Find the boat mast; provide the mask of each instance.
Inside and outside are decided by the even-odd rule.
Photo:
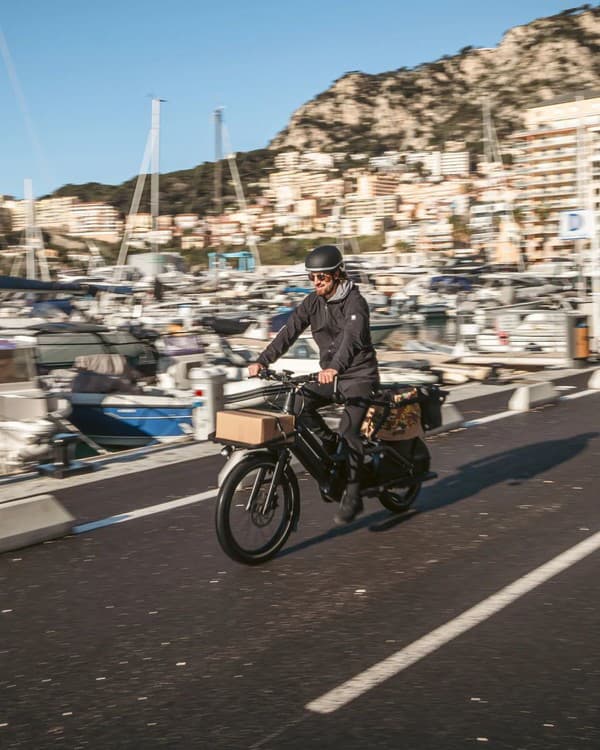
[[[221,215],[223,207],[222,186],[222,169],[223,147],[222,133],[223,115],[223,108],[219,107],[214,111],[215,137],[215,158],[214,181],[214,196],[215,212],[217,216]]]
[[[35,212],[32,183],[31,179],[24,179],[25,215],[26,220],[25,233],[26,255],[26,278],[31,279],[36,279],[36,259],[39,264],[41,279],[45,281],[50,281],[49,271],[44,251],[43,240],[43,236],[40,229],[36,226],[35,219]]]
[[[513,209],[513,202],[509,192],[507,176],[505,171],[496,130],[492,118],[489,98],[485,98],[482,103],[484,154],[486,162],[497,165],[499,169],[501,190],[505,207],[502,212],[506,215],[509,223],[510,233],[509,239],[514,239],[513,233],[516,228]],[[523,256],[520,251],[521,243],[521,233],[517,229],[519,254],[518,259],[519,271],[525,271]],[[489,215],[489,232],[490,244],[494,237],[498,238],[498,234],[494,232],[493,223],[493,215]]]
[[[133,197],[126,223],[117,261],[117,265],[115,275],[115,281],[119,281],[121,277],[121,271],[126,261],[130,237],[132,232],[133,223],[138,212],[150,163],[153,146],[153,132],[151,128],[148,134],[142,161],[139,170]]]
[[[214,111],[213,115],[214,119],[214,151],[215,155],[214,170],[214,196],[215,228],[218,232],[218,238],[216,244],[214,272],[214,279],[215,289],[217,288],[219,275],[219,265],[221,260],[222,242],[222,237],[219,225],[219,219],[222,213],[223,206],[222,187],[222,168],[223,140],[222,131],[223,111],[223,107],[217,107]]]
[[[160,143],[160,105],[163,100],[158,98],[152,98],[152,107],[151,140],[152,145],[151,156],[151,218],[152,222],[151,227],[151,248],[153,255],[154,272],[156,277],[158,274],[159,263],[158,260],[158,227],[159,205],[159,165]]]
[[[240,211],[242,212],[245,237],[254,259],[255,265],[257,269],[261,264],[259,251],[250,227],[247,210],[247,204],[236,160],[236,155],[232,148],[231,143],[226,125],[222,122],[223,133],[227,148],[227,159]]]
[[[34,231],[35,222],[32,190],[32,183],[31,179],[24,179],[24,187],[26,224],[25,231],[26,259],[26,278],[35,280],[36,276],[35,248]]]

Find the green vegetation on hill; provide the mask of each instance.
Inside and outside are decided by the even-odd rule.
[[[201,216],[214,211],[214,194],[215,162],[206,162],[191,169],[161,174],[159,202],[161,214],[195,213]],[[66,184],[47,197],[61,197],[74,196],[85,202],[105,202],[115,207],[124,215],[128,214],[133,196],[137,176],[119,185],[108,185],[94,182],[82,184]],[[261,194],[258,182],[267,178],[268,170],[273,169],[276,150],[260,149],[247,152],[241,152],[236,155],[236,161],[246,198],[250,201]],[[222,181],[223,203],[224,207],[237,205],[234,188],[228,163],[225,159],[222,164]],[[150,212],[150,181],[149,176],[146,181],[140,205],[140,212]]]

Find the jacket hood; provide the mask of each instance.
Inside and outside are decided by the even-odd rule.
[[[354,287],[354,283],[349,280],[342,280],[338,285],[336,289],[334,294],[327,301],[326,299],[327,304],[334,302],[338,302],[343,300],[347,297],[350,292]]]

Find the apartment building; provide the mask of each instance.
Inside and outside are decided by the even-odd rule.
[[[300,163],[300,153],[296,151],[288,151],[276,155],[275,158],[274,163],[276,170],[284,171],[288,171],[297,169]]]
[[[174,217],[174,224],[178,231],[193,230],[198,225],[199,219],[199,214],[176,214]]]
[[[320,170],[333,168],[334,164],[334,157],[330,154],[319,152],[304,152],[301,157],[301,163],[304,168],[311,169],[316,169]]]
[[[426,171],[435,177],[458,175],[456,176],[468,175],[470,171],[470,158],[468,150],[461,150],[447,149],[443,151],[433,151],[409,152],[405,154],[405,159],[407,166],[412,166],[421,163]]]
[[[298,184],[300,188],[301,197],[322,197],[328,182],[328,176],[326,172],[310,171],[301,171],[298,176]]]
[[[280,170],[269,175],[269,181],[268,196],[272,198],[275,203],[281,205],[290,204],[300,199],[301,195],[300,177],[301,173],[295,170]]]
[[[373,174],[367,173],[362,173],[357,176],[356,193],[364,198],[373,198],[379,196],[391,196],[395,194],[400,182],[398,176],[393,174],[377,173]]]
[[[575,97],[560,98],[525,111],[525,129],[512,135],[515,157],[516,186],[519,190],[515,203],[523,214],[522,231],[525,238],[528,256],[532,258],[552,257],[558,254],[571,255],[575,251],[574,242],[559,237],[559,219],[561,211],[592,209],[598,213],[600,205],[600,91]],[[582,240],[583,245],[589,247],[589,240]]]
[[[69,234],[101,240],[112,243],[118,242],[123,232],[123,222],[117,210],[113,207],[105,203],[76,203],[70,206],[68,230]],[[38,225],[47,227],[38,219]]]
[[[61,197],[59,198],[51,198],[35,201],[34,207],[35,215],[35,222],[37,226],[45,229],[49,229],[69,231],[73,220],[75,206],[88,204],[79,204],[79,199],[75,197]]]
[[[82,203],[77,197],[45,198],[34,202],[34,222],[37,227],[44,229],[113,242],[117,242],[123,231],[123,222],[117,210],[108,204],[99,202],[93,203]],[[27,203],[23,200],[7,202],[7,207],[10,211],[13,231],[23,231],[26,225]]]
[[[393,195],[380,196],[369,198],[356,193],[347,195],[344,200],[343,213],[344,217],[355,218],[369,216],[379,219],[387,217],[393,217],[397,209],[397,197]]]
[[[131,214],[127,215],[125,225],[128,232],[146,232],[152,230],[152,217],[150,213],[144,213]]]
[[[34,220],[36,225],[41,228],[68,232],[71,222],[71,211],[74,206],[79,203],[79,199],[75,197],[64,197],[60,198],[51,198],[34,201]],[[6,201],[6,206],[10,211],[13,231],[23,231],[26,225],[27,202],[23,200]]]

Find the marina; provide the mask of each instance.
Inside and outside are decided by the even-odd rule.
[[[0,749],[5,750],[324,750],[598,750],[600,746],[598,635],[600,392],[600,6],[567,7],[563,0],[463,9],[434,0],[426,6],[379,1],[368,8],[233,3],[82,7],[8,5],[0,23],[0,88],[5,106],[0,194]]]
[[[109,286],[97,288],[98,276],[69,283],[65,290],[53,288],[57,282],[19,280],[17,291],[12,279],[5,280],[4,306],[0,306],[0,338],[8,362],[11,350],[29,358],[29,373],[18,388],[36,386],[50,399],[62,400],[61,430],[80,435],[80,454],[113,450],[175,440],[204,439],[218,405],[196,396],[210,380],[223,392],[218,401],[228,408],[265,405],[278,391],[247,379],[246,369],[308,290],[303,286],[290,286],[285,268],[271,267],[245,271],[223,267],[217,278],[199,278],[190,286],[161,284],[160,299],[147,288],[126,291]],[[512,290],[527,289],[527,301],[497,306],[497,299],[482,301],[480,294],[489,280],[472,274],[468,291],[455,285],[434,293],[444,300],[444,309],[428,310],[419,304],[418,288],[427,299],[432,280],[449,277],[429,272],[397,277],[384,269],[398,261],[386,253],[384,267],[377,257],[350,256],[348,260],[355,280],[371,305],[371,332],[379,353],[381,383],[385,386],[394,383],[439,383],[446,385],[501,379],[518,380],[524,372],[589,365],[595,357],[590,298],[575,299],[569,290],[559,293],[553,284],[520,287],[522,273],[511,278]],[[277,365],[300,374],[318,371],[318,353],[310,336],[302,336]],[[29,470],[36,454],[46,463],[55,431],[46,429],[36,438],[29,434],[22,439],[37,444],[36,451],[24,451],[21,464],[13,450],[4,471]],[[7,393],[16,387],[11,373],[2,386]],[[400,305],[400,292],[389,291],[392,278],[406,300]],[[4,417],[4,436],[9,436],[8,418]],[[383,280],[387,293],[380,292]]]

